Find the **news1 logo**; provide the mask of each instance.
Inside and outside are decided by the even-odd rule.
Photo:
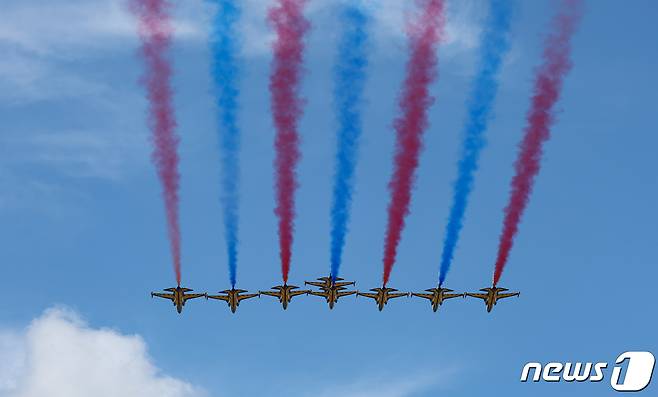
[[[545,365],[531,361],[524,366],[521,375],[520,381],[526,383],[533,369],[532,381],[559,382],[563,380],[567,382],[601,382],[605,377],[605,370],[609,367],[608,363],[601,362],[597,363],[566,363],[552,362]],[[610,380],[611,387],[615,390],[621,392],[637,392],[643,390],[650,384],[655,366],[655,358],[651,352],[625,352],[618,356],[612,369]]]

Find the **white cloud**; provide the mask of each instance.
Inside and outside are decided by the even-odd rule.
[[[462,0],[458,2],[448,2],[447,15],[443,45],[449,55],[458,52],[471,49],[477,45],[480,30],[478,20],[482,15],[484,2],[475,0]],[[415,1],[403,0],[359,0],[363,7],[371,14],[373,19],[372,30],[378,46],[387,47],[393,42],[400,43],[404,41],[407,18],[416,10]],[[244,43],[243,51],[246,56],[255,56],[270,53],[270,43],[275,38],[266,21],[267,12],[271,2],[259,0],[243,0],[243,16],[240,23],[240,28]],[[308,19],[321,18],[334,14],[340,1],[332,0],[313,0],[308,3],[306,10],[306,15]],[[342,0],[342,2],[354,2],[354,0]]]
[[[199,387],[165,374],[159,370],[148,353],[145,341],[139,335],[126,335],[112,329],[90,327],[72,310],[60,307],[47,310],[44,314],[37,318],[23,331],[0,330],[0,397],[11,397],[204,397],[211,394]],[[442,368],[416,370],[409,368],[403,373],[381,373],[376,376],[360,375],[331,384],[319,380],[308,383],[306,388],[291,395],[321,397],[410,397],[436,390],[450,388],[460,371],[458,367],[454,365]]]
[[[25,206],[37,200],[24,197],[48,197],[42,206],[53,206],[53,197],[67,196],[64,191],[76,182],[46,180],[43,175],[53,175],[68,178],[90,177],[114,181],[119,180],[147,158],[148,147],[142,111],[143,93],[136,81],[143,70],[137,61],[131,79],[136,80],[133,89],[107,80],[118,57],[135,61],[138,46],[136,21],[128,9],[128,0],[3,0],[0,15],[0,98],[0,104],[23,111],[22,105],[40,105],[35,113],[22,113],[24,118],[35,114],[47,121],[51,103],[74,109],[67,117],[67,125],[52,125],[45,121],[36,130],[32,127],[9,126],[0,138],[0,145],[5,149],[0,164],[0,181],[6,182],[0,190],[0,210]],[[360,0],[373,16],[372,26],[375,45],[380,48],[397,48],[404,45],[405,16],[414,8],[414,2],[406,0]],[[457,2],[448,2],[447,35],[441,51],[442,57],[470,49],[477,44],[478,26],[483,0],[464,0]],[[239,23],[243,55],[248,58],[269,55],[273,34],[265,19],[271,1],[255,0],[242,0],[243,14]],[[174,0],[172,9],[177,42],[206,46],[213,10],[210,0]],[[313,0],[308,2],[306,14],[313,21],[334,18],[338,0]]]
[[[52,98],[83,97],[93,98],[109,90],[108,84],[93,78],[82,76],[70,66],[76,62],[96,57],[112,57],[119,51],[133,55],[138,47],[138,29],[136,20],[129,10],[128,0],[4,0],[0,17],[0,52],[4,55],[0,59],[0,99],[9,104],[23,104]],[[201,0],[178,2],[172,9],[177,42],[197,42],[206,39],[208,4]]]
[[[0,43],[0,50],[4,56],[0,60],[0,100],[8,105],[25,104],[56,98],[60,100],[71,98],[93,98],[100,97],[108,88],[105,84],[82,76],[75,72],[67,70],[66,66],[43,59],[39,56],[24,53],[14,48],[8,48]]]
[[[144,170],[149,161],[149,147],[146,131],[138,121],[134,121],[135,126],[128,126],[109,120],[110,126],[100,123],[97,129],[50,129],[46,127],[25,131],[21,129],[8,128],[0,138],[0,146],[4,148],[0,161],[0,212],[23,211],[35,211],[50,218],[63,220],[76,214],[82,214],[86,204],[95,198],[84,188],[80,180],[92,180],[114,183],[121,182],[138,170]]]
[[[65,309],[51,309],[35,320],[22,335],[5,332],[0,335],[0,395],[11,397],[117,397],[193,397],[206,395],[202,390],[183,381],[163,374],[153,363],[147,352],[146,344],[141,337],[124,335],[114,330],[91,328],[72,312]]]
[[[0,51],[4,54],[0,61],[0,98],[8,102],[30,102],[65,95],[94,96],[106,88],[104,83],[87,80],[66,67],[74,61],[128,49],[134,51],[137,47],[137,23],[128,6],[128,0],[4,0],[0,17]],[[479,28],[478,20],[481,16],[484,2],[476,0],[465,0],[457,2],[448,2],[448,14],[443,45],[444,56],[473,48],[477,43]],[[406,17],[415,9],[414,2],[406,0],[360,0],[373,16],[372,30],[378,46],[385,48],[403,43]],[[272,2],[260,0],[242,0],[243,10],[239,25],[243,55],[247,57],[267,55],[274,36],[267,22],[267,12]],[[208,38],[213,11],[212,3],[207,0],[173,1],[172,13],[176,42],[205,42]],[[306,14],[311,20],[331,17],[336,12],[337,0],[314,0],[308,3]]]
[[[13,172],[0,166],[0,211],[4,212],[27,211],[42,217],[46,215],[49,219],[70,224],[85,212],[82,203],[91,201],[93,197],[81,190],[63,186],[57,179],[38,178],[28,174]]]
[[[447,15],[442,46],[450,52],[457,52],[471,49],[477,45],[479,32],[478,18],[481,16],[483,3],[472,0],[463,0],[456,2],[446,2],[446,11]],[[413,1],[403,0],[393,0],[383,3],[371,0],[363,0],[371,10],[375,19],[375,33],[381,38],[380,43],[385,43],[390,40],[390,36],[394,36],[401,40],[405,35],[406,23],[408,19],[417,10]]]
[[[56,172],[62,176],[77,178],[93,178],[113,180],[119,180],[128,170],[132,166],[143,160],[147,153],[146,146],[146,136],[136,131],[122,131],[98,130],[94,131],[78,130],[62,131],[34,132],[25,137],[9,132],[0,141],[6,147],[13,148],[10,152],[6,154],[1,163],[10,168],[15,168],[25,166],[34,166]]]
[[[333,396],[350,397],[410,397],[432,389],[445,387],[454,377],[456,373],[455,369],[434,370],[432,373],[421,373],[411,374],[410,370],[408,375],[401,376],[393,374],[388,376],[370,377],[364,377],[350,383],[349,382],[338,385],[333,385],[317,393],[314,392],[313,396],[318,397],[329,397]]]
[[[137,37],[137,28],[135,19],[129,9],[127,0],[3,0],[3,11],[0,15],[0,42],[13,45],[36,54],[64,58],[74,56],[82,50],[102,50],[108,47],[125,46],[127,40],[134,42]],[[174,26],[178,40],[204,39],[203,23],[199,23],[199,17],[203,15],[205,4],[200,1],[177,2]]]
[[[136,20],[127,7],[128,0],[7,0],[0,15],[0,43],[13,46],[35,54],[68,59],[83,55],[85,51],[103,50],[136,44],[137,35]],[[476,45],[479,31],[477,19],[481,16],[483,1],[465,0],[457,2],[448,2],[448,14],[444,46],[467,49]],[[380,45],[387,45],[391,38],[404,38],[406,19],[415,8],[413,1],[403,0],[361,0],[362,5],[373,15],[373,29]],[[243,41],[245,55],[261,55],[270,51],[269,46],[274,36],[267,22],[267,13],[272,2],[260,0],[242,0],[243,9],[239,27]],[[208,0],[175,1],[172,8],[176,40],[191,41],[207,41],[213,7]],[[334,14],[338,2],[334,0],[314,0],[307,3],[306,16],[311,19],[327,17]]]
[[[24,367],[25,355],[23,348],[22,340],[20,336],[12,332],[4,331],[0,331],[0,357],[3,357],[0,361],[0,395],[4,391],[15,389],[17,386],[17,380]]]

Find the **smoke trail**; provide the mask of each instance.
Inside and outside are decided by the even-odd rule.
[[[394,170],[389,186],[391,197],[388,209],[388,220],[383,260],[384,264],[383,283],[387,284],[396,256],[401,234],[409,208],[415,172],[422,143],[422,135],[427,125],[427,110],[434,100],[429,93],[429,86],[437,74],[437,60],[436,47],[443,33],[444,17],[444,0],[418,0],[419,5],[423,6],[423,11],[418,20],[407,28],[410,41],[410,58],[407,65],[407,74],[399,103],[402,113],[395,121],[395,125],[397,139]]]
[[[240,131],[237,124],[238,100],[238,68],[237,59],[238,46],[235,30],[235,25],[241,13],[234,0],[212,0],[217,4],[218,8],[213,25],[212,45],[213,61],[213,73],[217,94],[217,103],[219,110],[219,121],[221,130],[219,135],[221,155],[222,174],[221,178],[222,200],[225,240],[227,248],[229,275],[232,288],[236,283],[237,259],[238,251],[239,165]]]
[[[440,267],[439,284],[442,285],[448,273],[463,224],[463,220],[469,197],[473,187],[474,174],[477,169],[481,150],[485,144],[485,139],[484,135],[497,91],[498,87],[497,77],[503,58],[509,47],[509,31],[512,13],[513,0],[491,0],[489,14],[481,35],[482,40],[476,76],[471,91],[467,104],[468,109],[466,123],[464,128],[461,152],[461,158],[458,165],[458,175],[454,185],[452,205],[447,225]]]
[[[276,5],[269,10],[269,22],[275,27],[276,39],[273,45],[274,56],[270,80],[271,104],[276,132],[275,146],[276,150],[275,168],[276,178],[276,197],[277,205],[275,211],[278,218],[278,226],[281,264],[283,280],[287,282],[290,266],[294,221],[294,196],[297,185],[295,169],[300,155],[298,145],[299,141],[297,129],[298,121],[302,113],[302,101],[298,95],[298,91],[302,65],[302,56],[304,47],[303,38],[310,25],[303,15],[305,0],[278,0]]]
[[[342,260],[342,255],[350,214],[350,209],[353,192],[354,176],[357,158],[358,143],[362,128],[360,109],[366,74],[367,61],[366,46],[368,38],[367,28],[368,18],[362,9],[358,6],[345,6],[342,11],[343,34],[340,40],[337,64],[335,70],[335,79],[334,98],[339,126],[338,133],[338,146],[336,154],[336,169],[334,177],[333,200],[331,215],[332,228],[331,233],[331,277],[337,277]]]
[[[553,107],[559,96],[565,76],[571,68],[570,51],[570,40],[581,18],[582,2],[578,0],[562,0],[559,12],[552,22],[552,31],[545,43],[543,54],[543,63],[537,72],[531,106],[527,115],[528,124],[525,129],[525,133],[515,165],[516,173],[512,180],[509,202],[505,210],[505,216],[503,229],[500,239],[493,280],[493,284],[497,285],[508,258],[521,218],[526,207],[533,187],[534,180],[539,171],[543,143],[550,138],[550,128],[554,121]]]
[[[178,159],[177,148],[180,138],[175,134],[176,122],[172,102],[171,76],[172,72],[170,63],[167,57],[171,44],[172,28],[168,13],[170,5],[167,0],[131,0],[130,6],[132,10],[139,18],[139,32],[142,42],[141,50],[146,66],[146,70],[142,80],[146,87],[150,106],[150,114],[149,118],[154,148],[152,156],[162,185],[168,225],[168,232],[174,268],[178,285],[181,281],[181,267],[179,215],[179,198],[178,194],[179,184]]]

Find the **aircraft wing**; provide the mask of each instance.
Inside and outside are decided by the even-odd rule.
[[[412,292],[411,295],[414,296],[423,298],[427,299],[432,300],[434,296],[434,294],[428,293],[416,293]]]
[[[478,293],[466,293],[466,296],[468,296],[472,297],[486,300],[488,298],[488,294]]]
[[[185,302],[188,300],[208,296],[205,294],[185,294],[183,297],[183,301]]]
[[[208,295],[207,298],[219,300],[227,302],[229,301],[229,296],[227,295]]]
[[[449,299],[459,297],[464,297],[464,294],[448,293],[444,293],[443,295],[443,299]]]
[[[259,291],[260,294],[264,295],[271,296],[279,298],[281,297],[281,292],[279,291]]]
[[[258,296],[259,295],[254,293],[252,294],[248,294],[238,295],[237,297],[237,301],[239,302],[245,299],[248,299],[253,298]]]
[[[173,302],[174,298],[174,294],[164,293],[151,293],[151,296],[154,297],[154,296],[157,297],[172,300]]]
[[[315,296],[327,297],[328,296],[328,292],[310,291],[308,293]]]
[[[375,299],[379,298],[377,293],[367,293],[357,292],[357,296],[361,296],[370,298]]]
[[[312,291],[306,290],[301,290],[297,291],[290,291],[290,296],[292,297],[296,296],[310,293]]]
[[[407,297],[410,295],[407,293],[389,293],[388,296],[389,299],[394,298],[403,297]]]
[[[352,295],[358,293],[355,291],[340,291],[336,293],[337,297],[340,297]]]
[[[336,287],[342,287],[351,285],[355,285],[355,282],[335,282],[334,285]]]
[[[497,296],[498,299],[501,299],[515,296],[519,296],[521,294],[518,292],[514,293],[499,293]]]
[[[305,282],[306,285],[309,285],[317,287],[325,287],[328,285],[324,282],[321,282],[311,281],[309,282]]]

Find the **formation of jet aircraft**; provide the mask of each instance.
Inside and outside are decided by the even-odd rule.
[[[355,282],[349,282],[345,281],[341,278],[334,278],[330,276],[328,277],[321,277],[317,279],[318,281],[305,282],[305,285],[309,285],[319,287],[321,291],[309,291],[309,294],[326,298],[329,308],[332,309],[340,297],[358,294],[356,290],[349,291],[345,291],[349,285],[355,285]]]
[[[256,293],[250,293],[246,290],[232,288],[228,290],[219,291],[219,295],[209,295],[205,293],[191,293],[192,289],[179,287],[163,289],[167,292],[151,292],[151,296],[171,300],[178,313],[182,313],[183,308],[188,300],[203,297],[210,299],[225,301],[233,313],[235,313],[241,301],[265,295],[278,298],[284,310],[286,310],[293,297],[301,295],[311,295],[324,297],[332,310],[339,298],[352,295],[374,299],[381,312],[390,299],[411,296],[428,299],[434,312],[448,299],[460,297],[470,297],[482,299],[486,305],[487,312],[491,312],[500,299],[520,296],[520,292],[505,292],[509,289],[494,286],[482,289],[476,293],[456,293],[452,290],[440,286],[416,293],[397,292],[398,290],[384,286],[370,289],[371,292],[361,292],[354,290],[347,290],[347,286],[354,286],[355,282],[345,281],[341,278],[319,277],[316,281],[308,281],[304,284],[320,288],[316,291],[310,290],[301,290],[298,286],[284,284],[272,287],[271,291],[260,291]]]

